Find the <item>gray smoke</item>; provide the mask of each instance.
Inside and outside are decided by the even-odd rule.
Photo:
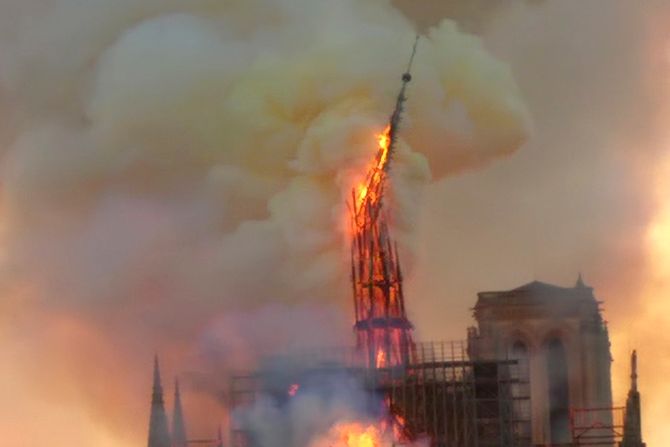
[[[253,359],[257,347],[288,338],[311,338],[316,330],[307,324],[301,337],[282,331],[309,317],[292,309],[277,316],[277,326],[268,325],[264,308],[274,302],[289,308],[337,302],[345,316],[349,304],[347,212],[345,204],[375,152],[376,138],[389,114],[415,33],[413,23],[386,1],[229,0],[159,0],[7,0],[0,5],[0,135],[2,261],[0,276],[7,298],[3,304],[3,358],[0,379],[14,385],[7,401],[22,402],[18,419],[14,408],[0,409],[0,420],[14,421],[0,429],[8,439],[30,444],[115,446],[141,442],[145,435],[144,417],[152,353],[159,351],[167,375],[181,373],[200,379],[184,386],[187,413],[201,411],[190,426],[198,433],[216,426],[220,401],[210,393],[212,362],[234,368],[237,358],[210,359],[210,352],[244,352]],[[427,32],[420,45],[399,154],[394,166],[393,199],[395,232],[410,260],[418,199],[427,180],[480,166],[514,152],[527,136],[530,118],[508,67],[489,55],[479,38],[463,33],[447,19]],[[209,334],[226,333],[216,323],[246,313],[255,338],[239,337],[247,346],[212,347]],[[77,429],[66,430],[68,420],[82,420]],[[39,431],[31,429],[36,418],[46,421]]]

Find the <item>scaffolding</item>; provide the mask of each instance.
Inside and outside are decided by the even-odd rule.
[[[573,446],[607,446],[612,447],[618,444],[622,439],[624,428],[624,407],[601,407],[597,408],[570,408],[570,426]]]
[[[325,377],[344,374],[357,380],[371,400],[383,399],[392,414],[404,419],[404,434],[410,440],[427,437],[432,447],[530,447],[530,423],[520,410],[529,397],[514,395],[513,388],[528,380],[510,372],[517,362],[513,360],[491,361],[473,361],[468,359],[464,342],[416,343],[416,360],[405,365],[392,365],[380,368],[367,367],[367,359],[356,349],[332,350],[273,359],[255,373],[234,376],[231,381],[231,400],[237,414],[252,405],[258,397],[270,398],[279,409],[292,397],[287,391],[303,383],[317,383]],[[256,447],[241,419],[233,422],[231,437],[233,447]]]

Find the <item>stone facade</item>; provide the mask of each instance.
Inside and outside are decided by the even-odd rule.
[[[527,371],[528,387],[518,387],[517,393],[530,393],[530,407],[518,410],[526,412],[531,421],[531,438],[534,445],[569,444],[572,440],[569,421],[571,408],[596,408],[612,406],[610,366],[611,360],[608,331],[592,289],[584,284],[580,277],[575,286],[566,288],[535,281],[512,290],[480,293],[473,313],[478,326],[470,329],[468,335],[469,354],[474,359],[517,359],[521,368]],[[596,421],[611,426],[611,415],[608,420]]]

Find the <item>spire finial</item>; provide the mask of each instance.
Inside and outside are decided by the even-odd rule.
[[[408,64],[406,72],[403,74],[402,79],[405,83],[411,81],[411,70],[417,47],[420,36],[417,34],[415,38],[415,42],[414,42],[412,50]]]
[[[642,436],[641,409],[640,394],[637,389],[637,353],[634,349],[631,354],[631,388],[628,393],[624,417],[624,421],[622,441],[619,445],[623,447],[645,447],[646,445],[643,441]]]
[[[419,35],[417,34],[413,45],[406,72],[402,76],[402,85],[397,97],[395,107],[391,115],[389,122],[389,137],[390,141],[388,147],[388,155],[386,163],[381,167],[385,171],[389,171],[390,161],[393,158],[395,145],[404,107],[404,103],[406,100],[405,92],[408,84],[412,79],[411,70],[416,52],[419,39]]]

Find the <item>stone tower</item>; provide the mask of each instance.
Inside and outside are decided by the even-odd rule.
[[[474,359],[516,359],[529,380],[528,390],[522,391],[530,396],[529,408],[517,409],[531,420],[531,437],[533,444],[565,445],[571,442],[570,408],[599,408],[612,406],[610,366],[611,360],[608,331],[592,288],[585,285],[580,275],[574,287],[561,287],[536,281],[511,290],[479,293],[473,313],[478,326],[470,329],[468,335],[469,354]],[[611,414],[605,413],[606,420],[596,421],[605,425],[611,425]],[[515,393],[523,392],[516,388]]]
[[[154,362],[153,382],[151,408],[148,443],[148,447],[171,447],[171,441],[168,426],[168,422],[164,404],[158,359],[156,355]]]

